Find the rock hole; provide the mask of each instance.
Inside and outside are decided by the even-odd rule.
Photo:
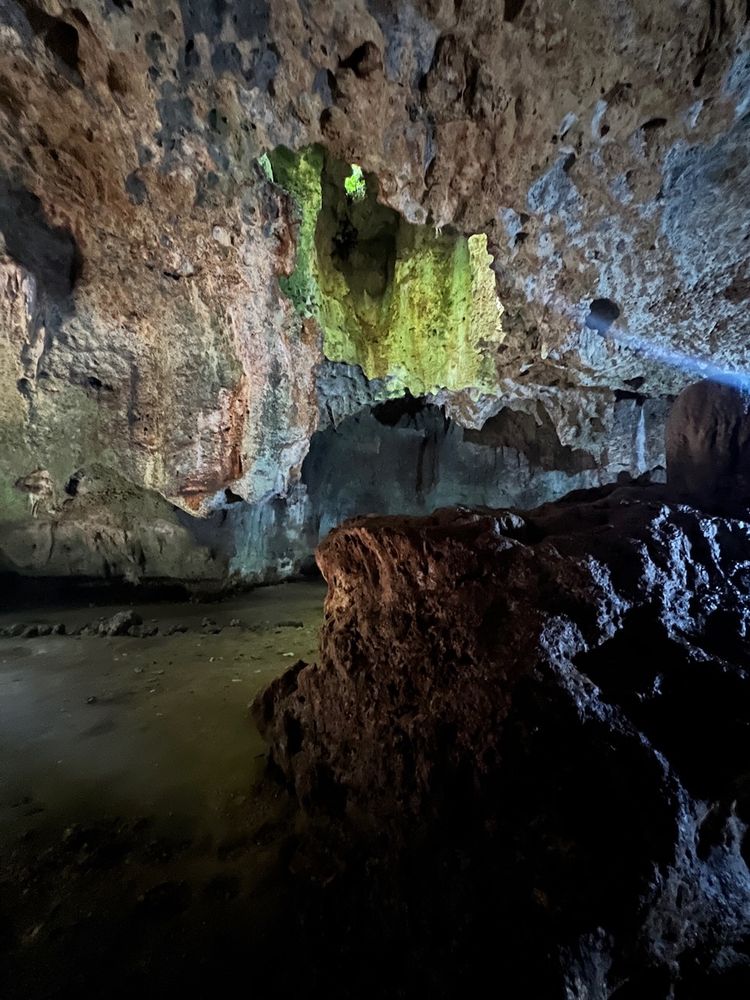
[[[200,63],[200,55],[195,49],[195,43],[194,38],[191,37],[186,43],[184,53],[184,63],[187,68],[192,68],[197,67]]]
[[[81,479],[81,473],[74,473],[65,484],[64,490],[67,495],[74,498],[77,495]]]
[[[228,486],[224,491],[225,500],[229,504],[235,504],[243,502],[243,498],[237,494],[232,491]]]
[[[303,744],[303,733],[301,724],[299,720],[291,715],[287,714],[284,721],[286,733],[288,754],[292,756],[300,752]]]
[[[405,416],[412,420],[425,409],[426,401],[421,397],[414,397],[406,388],[404,396],[392,399],[376,405],[372,409],[372,414],[379,423],[386,426],[395,427]]]
[[[641,127],[643,131],[651,131],[662,127],[667,124],[667,119],[662,117],[655,117],[645,122]]]
[[[85,28],[90,28],[90,23],[85,15],[81,10],[77,9],[73,9],[71,12],[73,17]]]
[[[49,15],[32,0],[18,0],[33,31],[42,38],[47,48],[70,69],[79,77],[76,82],[80,83],[79,64],[79,38],[77,30],[69,23],[61,19]]]
[[[97,392],[112,392],[113,388],[112,386],[102,382],[97,376],[88,376],[86,380],[87,383],[90,388]]]
[[[523,9],[525,5],[525,0],[505,0],[504,9],[504,20],[507,22],[512,22],[516,19]]]
[[[382,57],[379,49],[373,42],[368,41],[357,47],[345,60],[340,61],[340,68],[345,69],[351,69],[358,78],[366,78],[382,67]]]
[[[45,34],[45,45],[72,70],[77,73],[79,72],[79,36],[77,31],[73,26],[62,20],[54,19],[52,24],[48,28]]]
[[[643,406],[646,401],[647,397],[635,391],[630,390],[616,389],[614,393],[616,402],[630,400],[635,401],[639,406]]]
[[[620,309],[614,302],[608,299],[603,298],[592,300],[589,311],[585,321],[586,327],[601,334],[605,334],[620,315]]]
[[[78,248],[71,232],[62,227],[54,227],[48,223],[40,198],[25,189],[8,189],[0,193],[0,230],[4,235],[8,254],[22,266],[34,274],[41,288],[52,298],[62,302],[72,291],[82,269],[82,262]]]

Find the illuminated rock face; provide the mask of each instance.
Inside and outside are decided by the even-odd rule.
[[[309,812],[337,815],[359,837],[371,835],[375,857],[385,841],[407,852],[396,892],[405,894],[416,865],[413,924],[450,927],[448,970],[463,948],[473,954],[460,929],[467,923],[489,943],[476,962],[502,970],[503,983],[542,996],[669,996],[676,981],[686,996],[742,996],[747,987],[746,943],[750,927],[750,789],[748,785],[750,700],[745,627],[750,609],[747,575],[748,524],[669,504],[661,487],[628,487],[575,496],[530,512],[443,509],[430,518],[361,518],[334,530],[319,550],[318,560],[329,586],[318,663],[298,663],[258,698],[253,709],[277,764]]]
[[[368,380],[390,378],[392,388],[408,388],[414,395],[472,387],[488,393],[497,388],[493,352],[503,341],[502,306],[497,296],[485,234],[445,236],[428,227],[411,224],[377,202],[377,182],[372,178],[362,198],[354,199],[346,193],[348,166],[328,160],[320,149],[312,149],[296,155],[280,150],[271,157],[275,179],[291,194],[298,209],[299,231],[295,272],[280,284],[301,315],[315,317],[323,331],[323,353],[331,361],[360,366]]]
[[[654,414],[697,373],[746,365],[748,12],[738,1],[715,7],[692,0],[678,10],[637,0],[623,4],[396,2],[207,4],[183,0],[91,4],[52,0],[8,0],[0,14],[0,425],[0,570],[219,581],[287,574],[309,550],[311,504],[299,476],[313,436],[341,401],[328,395],[330,361],[341,365],[340,384],[355,365],[369,378],[345,403],[349,415],[390,397],[427,394],[458,425],[478,432],[504,409],[552,426],[562,447],[593,455],[600,482],[625,470],[652,471],[664,461],[644,447],[643,398]],[[362,166],[366,195],[348,202],[345,184],[353,163]],[[501,462],[506,497],[515,495],[511,461]],[[631,426],[615,405],[635,395]],[[526,433],[502,446],[524,455]]]

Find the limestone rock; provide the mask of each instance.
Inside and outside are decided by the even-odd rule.
[[[457,842],[480,859],[475,884],[470,860],[456,878],[477,894],[460,904],[436,894],[424,919],[461,923],[479,904],[504,982],[533,982],[542,996],[620,996],[619,988],[666,998],[673,983],[712,983],[717,996],[733,996],[726,983],[746,983],[742,957],[750,928],[749,769],[750,678],[746,672],[750,589],[746,568],[750,525],[666,504],[662,487],[627,487],[578,494],[527,513],[451,508],[428,518],[361,518],[334,530],[317,554],[329,587],[318,663],[298,663],[257,699],[254,714],[270,745],[272,759],[311,813],[325,812],[382,846],[384,831],[419,854],[435,850],[435,878],[450,880],[446,859]]]
[[[132,630],[140,628],[143,624],[142,616],[132,610],[119,611],[109,619],[100,621],[98,630],[99,634],[109,636],[118,636],[130,634]]]
[[[470,273],[453,265],[475,247],[486,279],[490,252],[499,301],[491,302],[486,282],[460,282],[444,309],[429,295],[430,341],[410,353],[412,321],[394,349],[381,322],[343,333],[338,360],[376,375],[386,396],[390,378],[418,393],[429,389],[456,414],[472,415],[542,397],[563,446],[604,453],[610,429],[600,417],[617,392],[640,394],[657,411],[692,378],[747,367],[748,19],[741,0],[654,5],[650,0],[498,3],[375,0],[205,4],[192,0],[145,0],[139,4],[58,0],[7,0],[0,14],[0,502],[0,568],[18,572],[212,580],[276,578],[294,571],[298,548],[309,549],[299,472],[320,418],[335,425],[361,387],[344,390],[318,378],[324,335],[314,316],[299,313],[286,293],[317,225],[268,171],[275,150],[323,150],[338,173],[357,163],[378,190],[378,210],[395,218],[420,254],[394,257],[449,276]],[[502,330],[484,338],[470,320],[455,372],[435,378],[474,297],[502,318]],[[352,247],[364,305],[371,306],[388,267],[366,268],[375,247]],[[101,488],[85,502],[70,493],[78,472],[95,470]],[[333,267],[331,288],[346,281],[346,266]],[[613,471],[634,465],[619,446]],[[414,306],[386,313],[411,318]]]

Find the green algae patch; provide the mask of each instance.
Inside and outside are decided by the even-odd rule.
[[[318,147],[310,147],[297,155],[281,147],[268,157],[274,180],[292,196],[298,212],[297,254],[295,271],[291,276],[280,280],[282,291],[292,302],[299,313],[304,317],[317,316],[319,307],[315,237],[317,222],[322,206],[321,176],[324,162],[324,152]]]
[[[361,167],[356,164],[351,164],[351,174],[345,178],[344,187],[347,195],[354,201],[362,201],[366,196],[366,181]]]
[[[387,365],[418,393],[430,392],[440,387],[456,389],[472,386],[491,388],[494,384],[495,372],[489,347],[502,341],[501,307],[496,295],[485,236],[465,237],[436,236],[428,228],[409,226],[400,235],[393,287],[382,353]],[[485,249],[483,254],[476,252],[476,244]]]
[[[324,353],[329,360],[359,365],[370,380],[391,377],[400,386],[420,395],[444,388],[455,390],[472,387],[489,390],[495,387],[494,347],[503,341],[502,306],[497,297],[485,235],[436,234],[432,228],[410,224],[391,209],[377,203],[375,178],[364,179],[361,197],[350,194],[351,167],[331,160],[316,146],[297,154],[282,149],[271,155],[275,180],[292,196],[298,211],[297,259],[294,275],[282,281],[282,288],[303,316],[314,316],[324,331]]]
[[[258,164],[260,167],[267,180],[274,182],[273,168],[269,156],[264,152],[258,159]]]

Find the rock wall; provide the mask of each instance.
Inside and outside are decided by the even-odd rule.
[[[660,456],[644,456],[641,414],[664,412],[667,399],[696,375],[744,368],[747,358],[748,24],[744,2],[620,3],[598,0],[562,6],[541,0],[491,5],[477,0],[360,0],[345,4],[299,0],[257,2],[7,0],[0,11],[0,431],[0,571],[206,581],[271,578],[296,566],[319,513],[300,472],[316,431],[327,434],[328,412],[363,410],[333,393],[326,360],[363,367],[366,406],[396,395],[428,393],[458,427],[480,432],[504,410],[524,413],[568,448],[595,456],[598,481],[664,464]],[[569,484],[570,468],[551,469],[532,457],[514,495],[513,460],[498,465],[504,484],[483,482],[477,494],[515,502],[552,496]],[[306,262],[315,258],[323,309],[300,299]],[[353,163],[362,166],[368,194],[360,203],[340,190]],[[504,425],[501,445],[526,456],[529,427],[517,422],[518,441]],[[458,501],[460,473],[448,473],[436,496]],[[631,412],[615,403],[623,393],[639,393]],[[298,184],[299,162],[308,163],[307,186]]]

